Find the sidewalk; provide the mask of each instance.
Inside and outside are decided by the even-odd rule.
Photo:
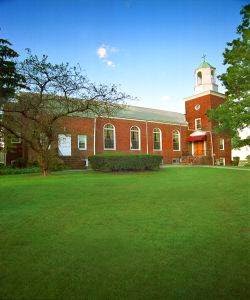
[[[224,169],[237,170],[250,171],[250,168],[240,167],[223,166],[218,166],[202,165],[183,165],[179,164],[181,165],[175,164],[177,165],[168,164],[170,165],[167,164],[163,165],[162,164],[161,168],[178,167],[180,168],[181,167],[195,167],[193,168],[198,167],[209,168]]]

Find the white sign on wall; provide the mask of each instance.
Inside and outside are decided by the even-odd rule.
[[[64,156],[71,156],[71,135],[58,134],[58,143],[59,155]]]

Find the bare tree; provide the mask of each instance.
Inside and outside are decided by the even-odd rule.
[[[131,97],[119,91],[116,85],[95,84],[89,81],[86,75],[84,75],[79,66],[72,67],[67,63],[57,64],[53,64],[48,61],[48,56],[44,55],[41,59],[36,55],[32,55],[28,50],[28,56],[19,66],[19,71],[25,78],[28,91],[24,91],[16,96],[15,100],[3,107],[4,116],[1,121],[0,125],[7,132],[17,137],[20,137],[35,154],[41,168],[43,175],[47,175],[52,161],[56,155],[53,145],[57,139],[57,134],[62,122],[63,118],[84,113],[87,117],[89,114],[97,116],[111,116],[118,110],[122,108],[125,101]]]

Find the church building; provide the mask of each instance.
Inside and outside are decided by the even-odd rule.
[[[58,153],[64,162],[72,168],[82,168],[88,164],[88,157],[99,153],[108,152],[120,152],[134,154],[158,154],[162,156],[164,164],[228,165],[231,165],[231,139],[225,135],[219,135],[214,131],[215,123],[208,119],[207,112],[209,110],[215,108],[224,102],[225,95],[218,92],[218,86],[216,83],[215,68],[204,60],[195,71],[195,86],[193,95],[184,99],[185,101],[185,114],[178,113],[165,110],[154,109],[134,106],[129,106],[117,113],[115,117],[109,118],[97,117],[99,118],[83,117],[67,117],[64,121],[64,127],[63,132],[58,132]],[[9,164],[18,157],[22,156],[22,141],[16,139],[12,139],[16,146],[14,153],[13,150],[6,154],[6,163]]]

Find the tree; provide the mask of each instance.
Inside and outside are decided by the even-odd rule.
[[[228,66],[226,72],[219,77],[226,89],[226,101],[222,105],[215,109],[210,111],[209,114],[210,118],[217,122],[217,131],[228,133],[233,139],[233,146],[237,148],[250,144],[250,138],[240,139],[239,136],[239,131],[249,126],[250,122],[250,63],[250,30],[249,26],[250,22],[250,5],[246,5],[241,11],[242,17],[242,21],[237,30],[238,38],[227,44],[228,46],[223,53],[224,59],[224,64]]]
[[[20,65],[20,70],[25,79],[29,92],[22,92],[17,95],[14,102],[6,104],[3,109],[4,113],[4,117],[2,121],[2,126],[6,132],[22,139],[34,153],[44,175],[47,175],[49,169],[51,164],[57,155],[57,134],[60,128],[63,128],[63,118],[71,116],[76,116],[77,114],[86,115],[91,114],[92,116],[105,115],[110,116],[123,106],[124,101],[131,97],[119,91],[116,85],[105,85],[101,84],[97,85],[89,81],[86,75],[83,74],[79,66],[72,67],[67,63],[57,64],[53,64],[48,61],[48,56],[44,55],[41,59],[37,55],[33,55],[28,50],[28,56]]]
[[[8,40],[4,39],[0,39],[0,110],[2,106],[2,105],[8,101],[9,99],[14,97],[17,88],[21,88],[24,87],[24,77],[19,73],[17,69],[15,60],[13,60],[19,56],[17,52],[10,48],[11,44]]]

